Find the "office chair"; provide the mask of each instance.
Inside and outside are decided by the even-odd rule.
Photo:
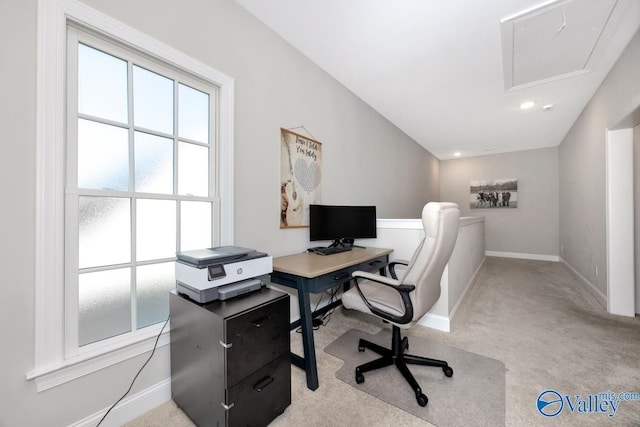
[[[390,277],[359,271],[352,272],[354,287],[345,292],[342,298],[343,306],[376,316],[392,324],[392,340],[390,350],[369,341],[360,338],[357,349],[362,353],[367,347],[383,357],[356,367],[355,372],[356,383],[360,384],[364,382],[363,373],[395,364],[414,391],[419,406],[427,406],[428,399],[406,365],[413,364],[440,367],[448,378],[453,375],[453,370],[445,361],[405,354],[409,347],[408,337],[401,338],[400,328],[407,329],[431,309],[440,297],[441,289],[440,281],[445,267],[450,257],[457,238],[460,212],[456,203],[432,203],[425,204],[422,213],[422,219],[425,235],[415,252],[410,262],[394,261],[389,264]],[[396,265],[404,265],[402,274],[399,279],[396,270]]]

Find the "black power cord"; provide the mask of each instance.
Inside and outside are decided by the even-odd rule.
[[[334,307],[322,315],[323,316],[319,319],[320,321],[322,326],[326,326],[329,322],[331,318],[331,316],[334,312],[335,311],[335,307]],[[337,294],[339,291],[340,287],[335,287],[331,293],[330,294],[326,291],[324,292],[330,295],[330,299],[327,305],[329,305],[333,303],[336,299]]]
[[[335,306],[322,315],[317,317],[312,318],[312,326],[314,331],[317,331],[321,326],[325,326],[329,323],[331,316],[335,310]],[[336,286],[330,291],[325,290],[321,295],[312,312],[313,313],[317,310],[323,299],[325,294],[329,296],[329,300],[327,303],[328,306],[336,300],[336,296],[339,291],[340,286]],[[297,334],[302,332],[301,326],[296,329]]]
[[[160,332],[156,338],[153,349],[150,355],[134,377],[127,391],[109,408],[100,420],[96,426],[97,427],[101,424],[114,407],[115,408],[119,402],[126,397],[131,390],[135,382],[142,371],[146,366],[153,356],[157,347],[160,338],[170,318],[170,315],[164,323],[160,331]]]

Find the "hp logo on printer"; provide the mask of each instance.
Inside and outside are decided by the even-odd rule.
[[[240,275],[243,273],[243,269],[242,268],[238,268],[237,270],[237,274]]]

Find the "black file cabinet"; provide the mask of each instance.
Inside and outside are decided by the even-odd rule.
[[[202,305],[174,292],[170,296],[171,336],[170,350],[171,360],[172,398],[197,426],[265,426],[284,411],[291,401],[290,339],[289,332],[289,295],[264,287],[259,291],[224,301],[214,301]]]

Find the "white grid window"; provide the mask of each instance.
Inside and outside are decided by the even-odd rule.
[[[233,142],[234,80],[214,68],[75,0],[38,0],[38,45],[36,155],[35,364],[25,377],[35,380],[38,392],[51,388],[152,350],[167,314],[167,291],[173,288],[173,262],[176,251],[209,246],[233,244]],[[157,343],[161,347],[169,343],[167,327]]]
[[[220,215],[215,181],[216,125],[217,88],[175,69],[115,43],[69,27],[67,34],[67,124],[65,202],[65,300],[67,309],[65,338],[67,354],[82,352],[84,348],[164,321],[168,316],[168,293],[175,288],[173,262],[177,251],[214,246],[218,241],[216,220]]]

